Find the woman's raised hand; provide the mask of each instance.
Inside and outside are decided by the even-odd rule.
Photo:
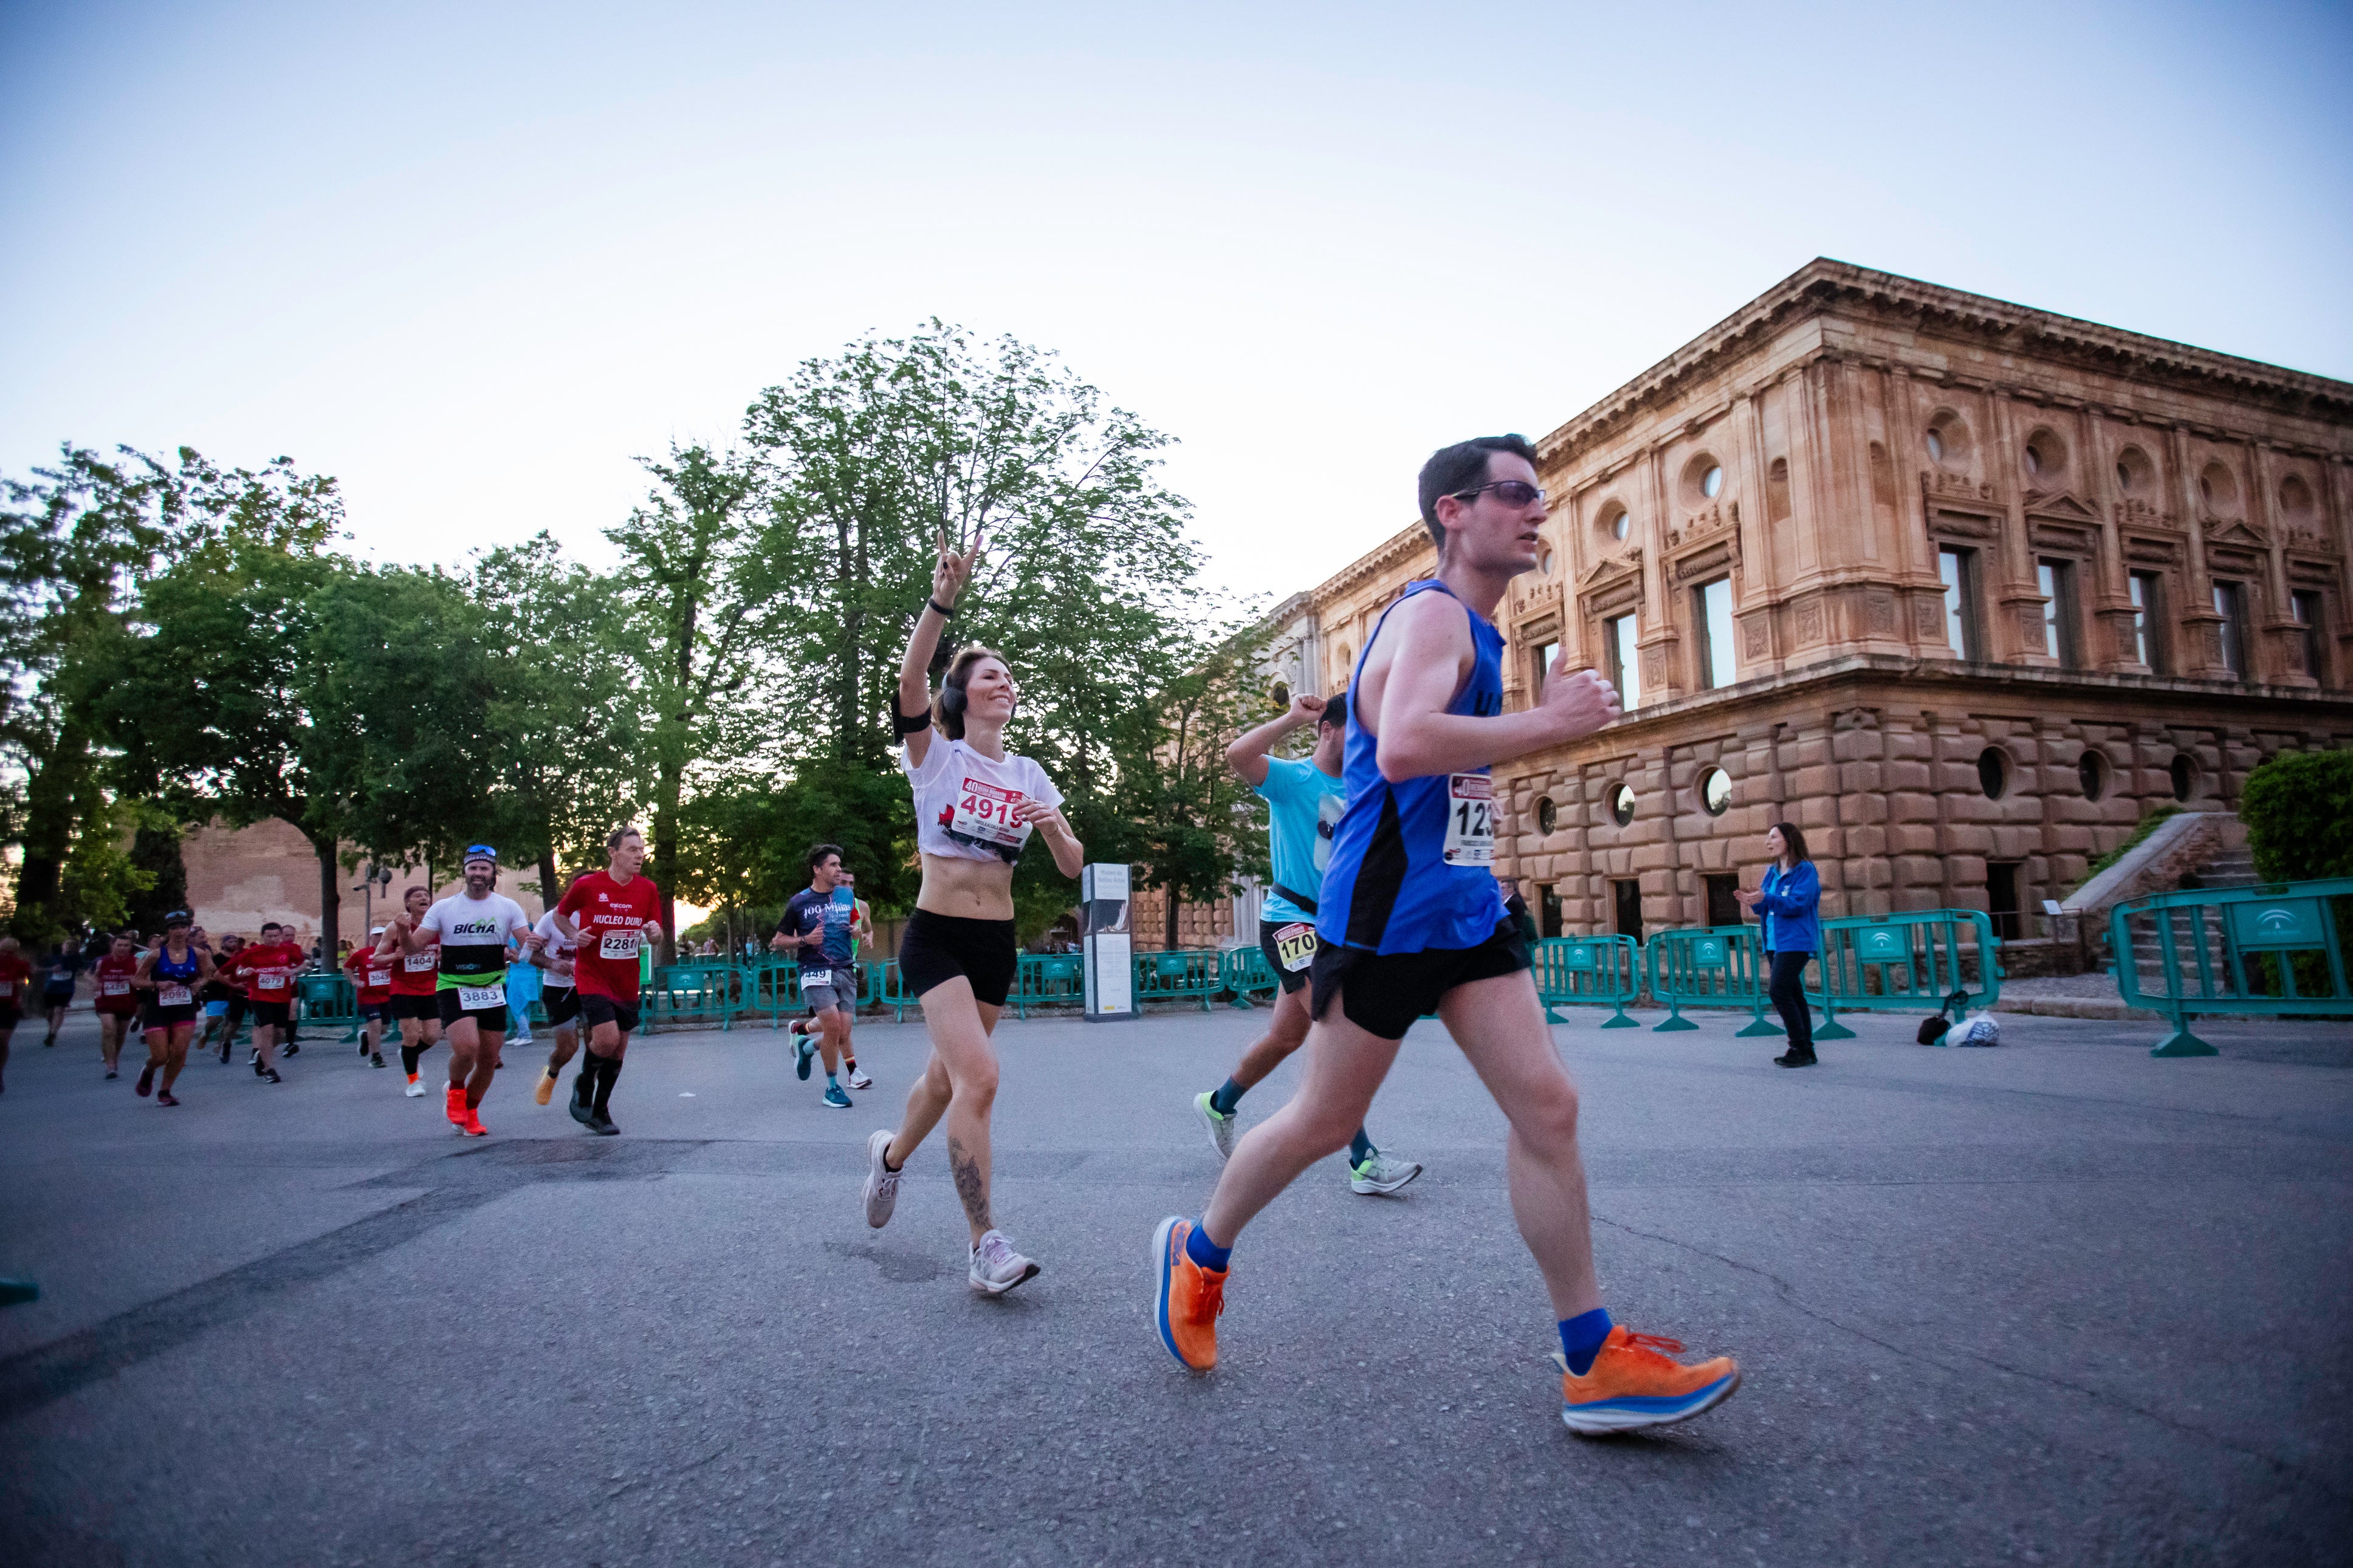
[[[939,553],[934,574],[933,599],[944,607],[952,608],[968,580],[971,570],[982,551],[982,539],[976,534],[969,550],[960,553],[953,549],[943,531],[939,536]]]

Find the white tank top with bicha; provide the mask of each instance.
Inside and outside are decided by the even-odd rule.
[[[923,854],[964,859],[1016,861],[1033,829],[1029,824],[1013,821],[1013,809],[1026,798],[1057,808],[1065,798],[1034,760],[1010,752],[999,762],[979,753],[963,740],[949,740],[934,731],[921,766],[911,763],[912,748],[902,751],[901,763],[913,787],[918,850]]]

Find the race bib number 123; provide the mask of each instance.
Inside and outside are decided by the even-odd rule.
[[[1458,773],[1450,775],[1447,825],[1442,852],[1445,864],[1458,866],[1487,866],[1492,865],[1495,836],[1493,780],[1488,774]]]

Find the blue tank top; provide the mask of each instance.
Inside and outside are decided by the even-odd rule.
[[[186,957],[175,965],[167,945],[160,951],[151,969],[151,978],[184,984],[193,982],[199,971],[199,961],[195,949],[189,949]]]
[[[1377,738],[1365,729],[1356,698],[1365,667],[1390,612],[1415,595],[1432,591],[1454,596],[1435,579],[1412,582],[1381,617],[1351,674],[1343,774],[1348,804],[1336,827],[1319,902],[1317,931],[1320,942],[1385,954],[1474,947],[1486,941],[1505,916],[1501,890],[1489,865],[1447,863],[1444,853],[1449,818],[1455,809],[1448,774],[1419,777],[1391,783],[1382,777],[1377,761]],[[1446,711],[1461,716],[1493,716],[1502,712],[1502,636],[1491,623],[1465,606],[1474,643],[1474,667]]]

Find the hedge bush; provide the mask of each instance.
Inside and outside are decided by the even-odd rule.
[[[2257,875],[2267,881],[2353,877],[2353,750],[2320,752],[2284,751],[2262,763],[2248,775],[2240,796],[2239,816],[2246,827]]]

